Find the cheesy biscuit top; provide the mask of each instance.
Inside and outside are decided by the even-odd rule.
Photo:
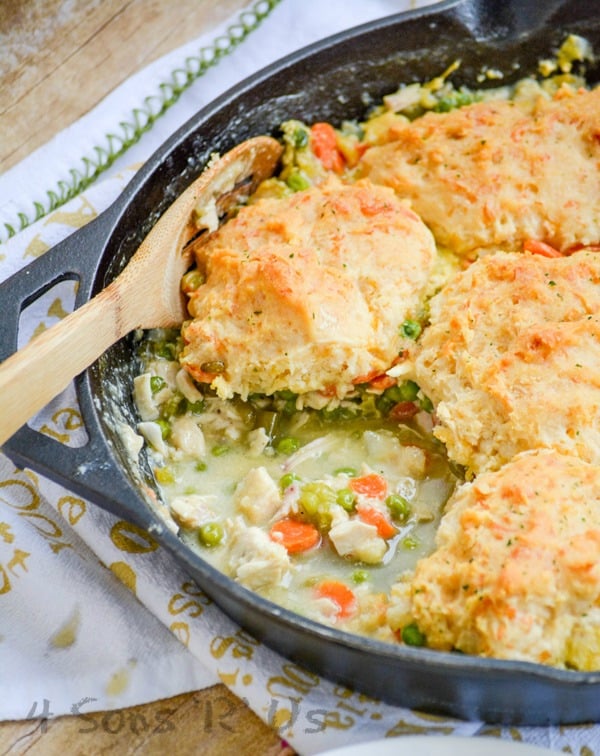
[[[462,255],[474,256],[481,249],[499,248],[517,250],[529,239],[542,241],[562,251],[577,245],[588,245],[600,242],[600,89],[577,92],[563,87],[554,98],[539,96],[534,102],[502,100],[482,102],[462,107],[447,113],[430,112],[412,122],[396,122],[388,132],[389,143],[366,150],[361,162],[360,173],[375,182],[393,187],[399,196],[410,199],[415,210],[430,227],[439,243]]]
[[[483,256],[454,278],[431,302],[430,326],[425,330],[416,354],[416,380],[435,405],[438,424],[433,433],[447,445],[449,456],[473,473],[497,468],[522,450],[550,447],[600,465],[600,254],[582,250],[566,258],[548,258],[534,254],[505,253]]]
[[[189,311],[193,319],[182,327],[185,348],[180,362],[196,380],[210,382],[222,397],[289,390],[299,393],[322,391],[341,396],[366,375],[381,373],[392,364],[402,345],[401,323],[418,311],[437,253],[432,235],[419,218],[388,189],[364,180],[348,186],[333,178],[325,183],[280,199],[263,199],[241,209],[238,215],[216,231],[196,250],[197,264],[207,279],[189,298]]]
[[[522,453],[499,471],[481,474],[474,482],[462,485],[451,498],[436,536],[437,550],[418,562],[413,576],[398,583],[393,589],[394,599],[387,616],[394,627],[415,621],[430,647],[504,659],[517,659],[584,670],[598,669],[600,665],[600,468],[553,451],[539,451]]]

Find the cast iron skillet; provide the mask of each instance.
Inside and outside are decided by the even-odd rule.
[[[277,133],[278,124],[289,117],[338,123],[344,118],[363,117],[368,107],[403,82],[422,81],[438,74],[459,57],[463,63],[454,81],[475,84],[477,75],[484,67],[503,70],[508,82],[535,70],[537,61],[555,51],[568,32],[582,34],[600,51],[600,13],[589,0],[455,0],[379,21],[337,35],[290,56],[241,83],[194,116],[153,155],[110,209],[0,286],[0,309],[4,322],[0,334],[0,360],[16,350],[19,312],[60,280],[78,279],[78,306],[103,288],[121,269],[162,211],[201,171],[213,151],[224,152],[247,137],[261,133]],[[164,527],[144,494],[145,487],[155,488],[146,463],[132,464],[115,429],[115,416],[135,421],[130,391],[134,340],[126,337],[76,380],[79,402],[90,441],[82,448],[69,448],[24,426],[4,447],[5,453],[19,466],[32,468],[102,507],[152,532],[225,612],[260,639],[289,658],[329,678],[391,703],[459,717],[515,724],[570,723],[600,721],[600,674],[557,670],[534,664],[483,659],[377,642],[324,627],[258,597],[209,566]],[[590,69],[591,80],[600,78],[598,70]]]

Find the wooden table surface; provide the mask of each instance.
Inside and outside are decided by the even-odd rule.
[[[213,28],[247,4],[246,0],[73,0],[0,0],[0,174],[7,170],[62,129],[78,119],[131,74],[171,50]],[[0,723],[0,754],[72,754],[96,756],[105,753],[177,754],[203,754],[218,756],[233,753],[272,756],[293,753],[277,735],[221,684],[213,688],[117,712],[102,712],[92,715]],[[10,690],[2,689],[1,695],[10,695]]]

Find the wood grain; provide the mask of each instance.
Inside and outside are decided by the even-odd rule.
[[[111,712],[100,712],[75,716],[4,723],[0,724],[0,755],[51,756],[55,754],[68,754],[72,756],[100,756],[104,754],[159,756],[170,753],[179,756],[222,756],[226,754],[256,754],[262,756],[293,756],[293,750],[278,738],[222,684],[202,691],[182,695],[150,704]]]
[[[247,4],[245,0],[63,0],[0,0],[0,174],[87,112],[132,73],[180,45],[213,28]],[[282,756],[293,753],[280,738],[222,684],[209,689],[119,711],[65,717],[0,723],[0,754],[43,756],[66,753],[81,756],[115,753],[126,756],[131,753],[221,756],[230,753]],[[2,696],[10,695],[10,684],[2,680]]]
[[[91,109],[105,96],[133,73],[169,51],[215,27],[247,4],[247,0],[119,0],[0,0],[0,174],[8,169]]]

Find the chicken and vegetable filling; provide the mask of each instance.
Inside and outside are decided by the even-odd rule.
[[[598,405],[600,215],[598,91],[573,72],[574,61],[592,55],[584,40],[569,38],[547,76],[489,90],[455,89],[450,82],[455,65],[429,83],[404,85],[361,123],[311,125],[293,119],[282,125],[283,160],[279,174],[263,182],[247,205],[216,230],[200,235],[194,250],[196,265],[183,279],[191,316],[179,333],[152,332],[140,341],[140,372],[134,390],[142,434],[165,501],[164,517],[186,542],[233,579],[292,610],[337,627],[389,641],[588,670],[600,668],[600,626]]]
[[[186,541],[227,574],[266,597],[316,619],[393,641],[393,635],[385,622],[387,594],[398,573],[413,566],[417,558],[428,553],[444,505],[457,479],[448,464],[442,446],[431,437],[429,408],[413,382],[406,381],[385,389],[362,385],[336,407],[298,409],[298,397],[286,390],[271,397],[255,395],[246,400],[224,400],[205,385],[195,385],[175,357],[182,344],[175,334],[158,333],[143,342],[142,357],[146,370],[135,379],[134,395],[143,420],[137,427],[156,451],[156,475],[170,507],[165,516]]]

